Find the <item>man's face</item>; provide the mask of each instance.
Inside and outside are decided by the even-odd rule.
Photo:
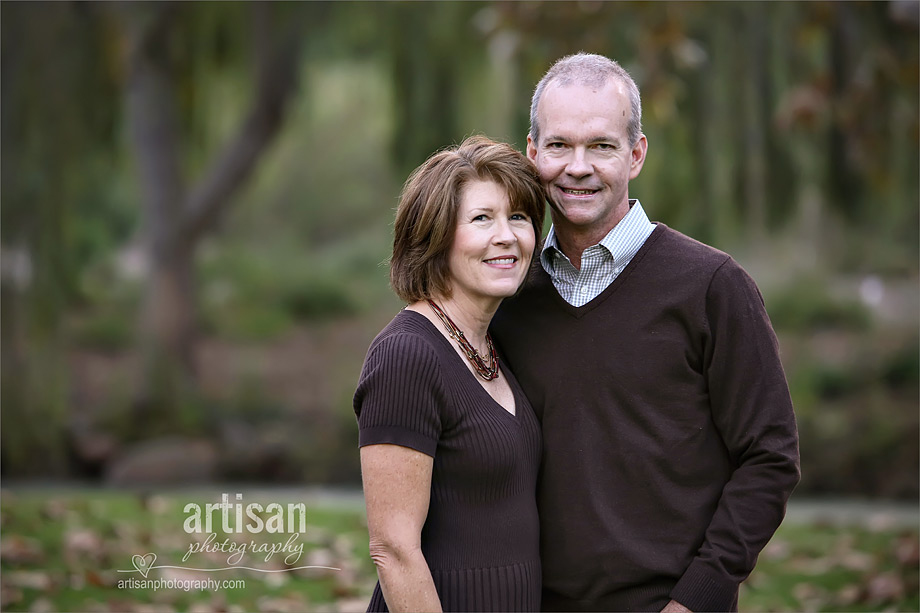
[[[528,136],[527,155],[534,162],[544,184],[553,210],[552,214],[554,223],[560,231],[587,235],[598,241],[611,230],[628,211],[628,181],[638,176],[644,162],[647,145],[644,135],[635,146],[630,146],[627,134],[627,125],[631,110],[626,90],[618,81],[611,79],[601,87],[550,84],[544,92],[537,110],[540,143],[534,142]]]

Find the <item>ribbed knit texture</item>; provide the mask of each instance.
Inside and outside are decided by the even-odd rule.
[[[359,421],[359,446],[387,443],[413,448],[434,458],[431,499],[422,535],[422,549],[445,611],[531,611],[539,609],[540,590],[539,531],[535,494],[541,447],[539,425],[522,389],[506,367],[501,369],[515,395],[516,415],[512,415],[492,399],[447,340],[426,317],[406,309],[398,314],[370,345],[354,399],[354,407]],[[378,584],[368,610],[385,612],[386,606]]]
[[[751,571],[761,550],[783,518],[786,500],[799,478],[797,433],[792,407],[773,332],[754,281],[728,256],[659,224],[628,266],[598,297],[580,308],[563,301],[541,266],[534,266],[526,288],[516,297],[505,301],[493,321],[492,332],[542,422],[544,449],[539,495],[545,608],[556,610],[659,611],[672,597],[694,611],[724,611],[737,607],[738,586]]]

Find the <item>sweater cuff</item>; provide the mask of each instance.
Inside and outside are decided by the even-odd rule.
[[[737,611],[739,585],[726,578],[698,560],[694,560],[671,591],[670,597],[695,613],[702,612],[714,612]]]

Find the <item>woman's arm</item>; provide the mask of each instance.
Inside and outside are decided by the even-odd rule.
[[[428,566],[421,549],[421,532],[427,516],[431,490],[433,458],[414,449],[390,444],[375,444],[361,447],[360,454],[370,540],[370,555],[376,566],[383,594],[390,611],[441,611],[441,605]]]

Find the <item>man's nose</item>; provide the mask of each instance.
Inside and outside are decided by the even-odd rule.
[[[566,173],[573,177],[580,178],[589,175],[593,172],[593,168],[586,158],[586,151],[582,148],[575,148],[569,161],[566,167]]]

